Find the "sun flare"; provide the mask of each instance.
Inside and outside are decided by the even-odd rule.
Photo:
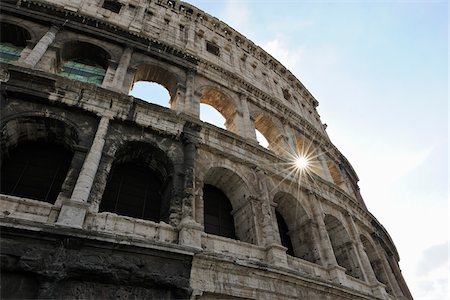
[[[300,156],[296,158],[295,163],[296,167],[301,170],[302,170],[306,169],[309,165],[309,160],[304,156]]]

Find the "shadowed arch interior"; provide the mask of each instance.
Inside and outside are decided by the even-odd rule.
[[[139,66],[136,71],[130,91],[134,89],[134,84],[138,82],[147,82],[157,84],[165,88],[168,92],[170,96],[169,102],[172,102],[176,98],[179,81],[177,77],[171,72],[160,66],[156,65],[149,64],[145,64]],[[153,103],[155,99],[152,99],[152,95],[148,95],[145,100]]]
[[[225,121],[225,128],[230,131],[237,132],[238,130],[235,118],[236,118],[237,110],[236,106],[234,102],[231,98],[221,91],[215,88],[210,87],[206,87],[201,90],[200,103],[207,104],[214,108],[216,110],[224,117]]]
[[[386,273],[385,272],[382,262],[374,246],[373,245],[366,236],[360,234],[360,238],[368,258],[377,280],[382,283],[386,285],[386,291],[390,294],[392,294],[392,289],[389,283],[389,281]]]
[[[231,203],[224,193],[218,188],[212,185],[205,184],[203,190],[203,196],[205,200],[204,205],[204,222],[205,232],[208,233],[222,236],[234,239],[236,238],[235,233],[234,219],[231,213],[232,209]]]
[[[117,151],[114,162],[111,169],[103,196],[99,209],[100,212],[104,211],[116,213],[122,215],[158,222],[162,220],[168,222],[172,185],[172,177],[173,169],[169,159],[162,150],[149,144],[137,142],[130,142]]]
[[[283,149],[283,135],[279,127],[271,118],[271,117],[263,113],[258,113],[253,117],[254,121],[255,129],[257,130],[264,136],[268,143],[268,149],[269,149],[277,153],[283,153],[290,150],[286,148],[284,152]]]
[[[293,251],[292,255],[316,264],[320,259],[316,246],[314,245],[312,235],[311,220],[302,205],[291,195],[283,192],[279,192],[274,196],[274,201],[277,205],[276,210],[285,222],[287,229],[287,235],[289,236],[292,243]],[[281,236],[283,233],[280,228],[279,228]]]
[[[107,51],[97,46],[90,43],[78,41],[72,41],[66,43],[63,45],[61,55],[63,64],[61,70],[60,75],[76,80],[101,85],[105,76],[108,67],[110,56]]]
[[[31,39],[30,33],[25,29],[19,26],[4,22],[0,22],[0,61],[6,62],[11,61],[15,61],[19,59],[22,51],[27,45],[27,41]]]
[[[68,171],[73,155],[72,147],[78,143],[78,136],[74,128],[59,120],[50,118],[29,116],[12,119],[5,122],[2,126],[2,134],[1,138],[2,146],[1,192],[7,194],[53,203],[55,202]]]
[[[356,259],[356,254],[353,249],[351,240],[345,228],[341,222],[335,217],[331,215],[325,215],[324,221],[337,262],[338,264],[346,269],[346,274],[356,278],[363,279],[359,264]]]
[[[225,196],[228,200],[231,206],[226,209],[232,209],[228,212],[223,212],[222,215],[225,215],[230,212],[234,221],[236,238],[245,242],[256,244],[255,220],[247,217],[251,214],[247,199],[249,195],[248,186],[239,175],[229,169],[221,167],[212,167],[205,175],[203,184],[203,202],[205,218],[205,224],[206,222],[206,214],[210,212],[210,208],[214,209],[219,194],[224,194],[219,197]],[[220,190],[220,193],[210,193],[211,190],[209,186],[214,187],[214,191]]]

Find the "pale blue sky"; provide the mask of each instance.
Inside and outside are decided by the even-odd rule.
[[[350,161],[359,176],[362,195],[369,209],[389,231],[399,251],[401,258],[400,265],[415,299],[448,299],[448,57],[448,5],[445,1],[212,1],[187,1],[225,22],[270,53],[287,67],[310,91],[320,103],[318,110],[323,122],[328,124],[327,131],[332,141]]]

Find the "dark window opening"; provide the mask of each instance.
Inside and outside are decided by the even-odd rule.
[[[217,56],[221,55],[220,54],[220,48],[216,45],[212,43],[207,41],[206,44],[206,50],[211,53]]]
[[[15,61],[19,59],[22,51],[26,46],[28,41],[31,37],[29,33],[24,29],[20,27],[7,23],[1,23],[0,36],[0,61],[3,62]]]
[[[234,220],[233,216],[231,215],[232,209],[231,203],[223,192],[219,189],[211,185],[205,184],[203,189],[204,211],[204,225],[206,233],[213,234],[234,239],[236,239],[235,233]]]
[[[279,232],[282,245],[287,248],[287,254],[294,256],[294,252],[292,243],[289,235],[288,234],[288,230],[289,232],[287,225],[284,220],[284,219],[278,211],[276,211],[276,216]]]
[[[130,162],[125,162],[113,167],[105,189],[99,210],[100,212],[104,211],[111,212],[126,216],[159,222],[161,218],[161,209],[162,191],[163,183],[157,174],[147,167]]]
[[[122,7],[122,4],[117,1],[115,1],[105,0],[103,4],[102,8],[109,10],[115,13],[119,13]]]
[[[81,42],[69,42],[63,46],[62,57],[63,63],[60,75],[76,80],[90,83],[98,85],[101,85],[105,76],[108,65],[109,56],[107,52],[101,48],[89,43]]]
[[[9,156],[4,158],[4,160],[1,171],[1,193],[16,196],[34,199],[54,204],[67,174],[73,155],[70,151],[59,145],[41,142],[29,142],[21,145],[11,151]]]

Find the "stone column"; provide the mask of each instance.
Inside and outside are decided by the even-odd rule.
[[[195,80],[196,70],[188,70],[186,80],[186,90],[184,99],[177,99],[174,109],[178,112],[183,112],[191,116],[199,117],[200,104],[194,101]]]
[[[83,224],[86,213],[88,199],[100,161],[105,141],[105,136],[107,132],[109,123],[109,118],[103,116],[99,123],[93,143],[85,160],[77,180],[70,200],[63,203],[57,222],[57,224],[62,225],[81,228]]]
[[[380,259],[386,275],[387,275],[392,291],[395,297],[402,299],[404,299],[403,297],[403,293],[399,285],[396,277],[388,261],[386,253],[382,247],[377,240],[378,244],[378,249],[376,249],[378,256]]]
[[[378,297],[382,299],[388,299],[388,296],[385,287],[384,288],[377,279],[372,267],[370,263],[370,261],[361,241],[358,239],[356,243],[357,248],[359,255],[361,259],[362,267],[364,269],[367,280],[372,287],[374,294]]]
[[[182,219],[180,223],[179,240],[180,244],[189,246],[201,249],[201,235],[203,231],[203,227],[194,220],[195,200],[195,189],[196,191],[195,182],[195,164],[197,151],[195,146],[198,142],[198,133],[201,128],[195,124],[187,122],[184,127],[182,137],[184,161],[183,159],[184,169],[184,187],[182,203]]]
[[[40,60],[48,48],[54,40],[60,28],[57,26],[52,26],[49,30],[39,41],[30,53],[24,60],[23,63],[30,66],[30,67],[34,67]]]
[[[244,95],[240,95],[241,106],[242,116],[242,134],[244,137],[253,141],[256,141],[256,134],[255,127],[251,119],[251,116],[249,111],[248,104],[246,97]]]
[[[123,52],[118,65],[115,72],[112,82],[109,84],[113,89],[122,93],[124,80],[128,69],[133,52],[133,48],[127,47]]]
[[[313,218],[317,226],[319,241],[318,248],[319,246],[319,252],[321,255],[322,265],[328,269],[329,276],[334,282],[342,284],[346,282],[345,268],[338,265],[326,227],[324,221],[324,214],[320,206],[320,203],[313,192],[308,193],[310,205],[312,206]]]

